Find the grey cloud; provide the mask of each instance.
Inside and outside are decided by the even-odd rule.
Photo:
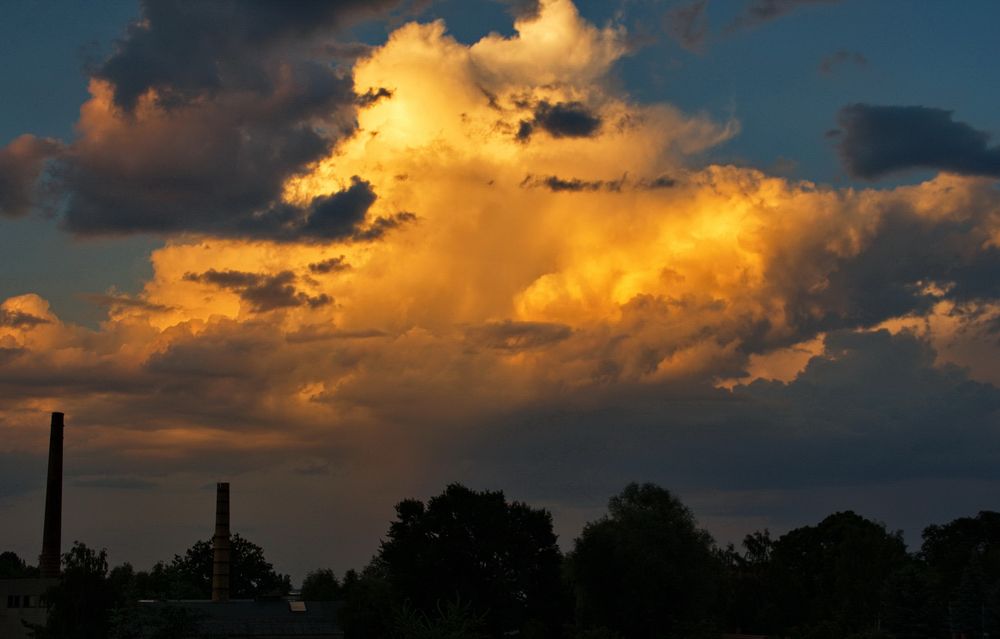
[[[529,174],[521,183],[522,188],[535,188],[542,187],[554,192],[570,192],[603,191],[620,192],[625,178],[617,180],[584,180],[577,178],[561,178],[557,176],[536,176]]]
[[[376,90],[374,89],[369,89],[366,93],[359,95],[356,99],[357,104],[360,106],[369,106],[384,98],[390,98],[393,94],[388,88],[381,87]]]
[[[376,329],[354,330],[341,330],[331,327],[313,327],[304,328],[286,335],[285,340],[290,343],[304,343],[334,340],[361,340],[388,336],[386,332]]]
[[[709,0],[695,0],[688,3],[678,5],[670,9],[664,17],[664,23],[667,33],[682,46],[690,51],[698,52],[703,50],[708,33],[705,11]]]
[[[385,10],[397,4],[394,0],[289,3],[271,0],[250,3],[227,0],[203,3],[180,0],[144,0],[141,4],[141,21],[134,23],[117,46],[117,51],[95,72],[95,76],[113,83],[115,103],[126,111],[132,110],[140,97],[154,89],[160,101],[167,105],[183,104],[198,96],[231,89],[259,91],[273,80],[261,63],[260,54],[279,44],[303,40],[322,31],[336,28],[354,19]]]
[[[804,237],[798,249],[778,252],[767,267],[767,279],[784,299],[785,320],[797,329],[793,339],[806,339],[822,331],[873,326],[890,318],[928,311],[939,299],[925,289],[928,284],[935,284],[946,291],[945,298],[957,303],[997,300],[1000,296],[1000,284],[995,276],[1000,270],[1000,250],[988,245],[989,231],[971,220],[921,217],[903,204],[885,204],[877,226],[856,255],[839,256],[823,246],[829,240],[822,231]],[[758,344],[751,333],[743,333],[747,346],[752,352],[767,348],[766,339]],[[815,286],[815,279],[801,277],[818,266],[823,270],[822,286]],[[767,333],[767,326],[760,326],[760,335]]]
[[[538,322],[523,322],[506,320],[501,322],[493,322],[468,328],[466,332],[466,337],[470,342],[493,349],[509,351],[521,351],[545,347],[567,339],[573,333],[569,326],[562,324]]]
[[[839,67],[847,63],[852,63],[857,66],[863,68],[868,66],[868,58],[859,52],[842,49],[823,58],[819,66],[819,72],[825,75],[830,75]]]
[[[312,273],[321,274],[326,274],[334,272],[338,272],[351,269],[351,265],[347,263],[344,254],[340,256],[309,264],[309,269]]]
[[[351,239],[357,241],[371,241],[379,239],[392,230],[409,223],[415,222],[418,218],[414,213],[404,211],[388,217],[382,216],[376,217],[367,227],[355,229],[351,235]]]
[[[633,478],[642,478],[677,487],[697,487],[701,490],[750,490],[873,485],[941,477],[1000,481],[1000,388],[970,380],[965,371],[952,366],[934,366],[935,353],[926,343],[907,333],[841,331],[827,336],[827,353],[814,358],[792,383],[758,381],[729,392],[706,387],[678,390],[665,386],[616,387],[614,392],[588,389],[587,396],[564,398],[500,417],[492,426],[474,435],[469,456],[483,477],[536,497],[570,502],[605,493]]]
[[[842,0],[750,0],[743,12],[729,25],[729,30],[752,28],[786,15],[806,6],[838,3]]]
[[[554,175],[544,176],[538,176],[529,173],[520,183],[521,188],[545,188],[554,192],[587,192],[602,191],[618,193],[627,188],[635,190],[653,190],[669,188],[677,186],[677,180],[666,175],[662,175],[652,179],[646,178],[631,180],[626,176],[611,180],[588,180],[577,178],[566,178]]]
[[[502,4],[506,5],[511,14],[518,19],[530,19],[538,16],[541,6],[539,0],[495,0]]]
[[[135,308],[155,312],[171,310],[171,307],[154,303],[120,294],[81,293],[80,297],[98,306],[108,308]]]
[[[303,306],[316,307],[332,303],[332,298],[325,294],[310,296],[302,291],[298,291],[294,285],[296,277],[292,271],[284,271],[274,274],[263,274],[229,270],[219,271],[213,269],[200,274],[192,273],[185,274],[184,279],[189,281],[205,283],[237,292],[241,298],[249,303],[255,312],[264,312],[276,309]]]
[[[562,102],[551,104],[546,101],[541,101],[534,107],[533,120],[525,120],[521,122],[516,136],[519,141],[528,141],[536,129],[540,129],[557,138],[566,137],[590,137],[597,133],[601,125],[602,121],[600,117],[592,113],[586,106],[579,102]]]
[[[131,26],[110,57],[91,74],[109,84],[113,92],[114,112],[85,111],[81,118],[101,118],[101,135],[83,135],[63,149],[44,148],[50,161],[41,177],[49,200],[60,213],[65,228],[79,235],[188,232],[282,240],[324,240],[349,238],[358,230],[374,195],[368,183],[358,179],[343,191],[320,197],[304,208],[282,202],[283,184],[329,153],[336,141],[356,131],[355,111],[390,94],[387,89],[362,87],[365,92],[357,96],[350,73],[318,58],[317,42],[348,23],[398,6],[397,0],[313,2],[292,6],[279,1],[190,3],[182,0],[147,0],[141,4],[141,19]],[[7,215],[22,214],[30,203],[28,187],[38,182],[40,161],[18,164],[20,174],[5,170],[0,156],[0,204]]]
[[[0,216],[17,217],[27,214],[36,200],[35,193],[36,184],[46,162],[59,154],[62,146],[55,140],[40,138],[30,135],[22,135],[0,149]]]
[[[8,326],[18,328],[32,327],[41,324],[49,323],[49,320],[16,310],[9,310],[0,308],[0,326]]]
[[[4,347],[0,346],[0,366],[10,363],[20,355],[27,352],[26,349],[18,347]]]
[[[852,176],[873,180],[895,172],[917,169],[931,169],[970,175],[1000,177],[1000,146],[989,146],[989,134],[952,119],[952,111],[921,106],[876,106],[865,104],[852,104],[839,110],[838,119],[842,132],[838,149],[845,168]]]

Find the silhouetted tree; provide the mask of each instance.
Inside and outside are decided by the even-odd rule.
[[[340,588],[345,602],[340,614],[340,620],[347,639],[387,638],[393,630],[393,624],[389,614],[398,604],[394,601],[384,566],[380,566],[376,560],[361,572],[349,569],[345,574]]]
[[[184,555],[176,555],[170,564],[158,562],[149,573],[138,573],[135,579],[137,592],[141,598],[174,599],[206,599],[211,598],[213,565],[213,549],[210,541],[198,541],[187,550]],[[276,573],[271,563],[266,560],[263,549],[235,533],[231,540],[230,571],[230,597],[235,599],[255,597],[272,594],[287,594],[291,588],[290,576]]]
[[[5,551],[0,554],[0,578],[15,578],[38,577],[38,572],[37,567],[29,565],[15,553],[11,551]]]
[[[896,639],[925,639],[931,637],[943,636],[945,629],[945,609],[936,591],[933,579],[925,563],[915,558],[909,558],[906,564],[890,575],[883,587],[882,594],[883,607],[882,626]]]
[[[784,535],[775,542],[771,556],[769,576],[777,609],[768,631],[813,636],[845,637],[854,633],[868,632],[880,626],[885,585],[889,577],[906,565],[908,558],[900,532],[889,533],[884,526],[848,511],[830,515],[817,525],[798,528]]]
[[[972,636],[986,632],[995,635],[1000,632],[1000,512],[982,511],[975,517],[958,518],[947,524],[928,526],[923,533],[924,541],[919,555],[926,564],[945,618],[942,625],[952,631]]]
[[[558,634],[560,622],[561,587],[560,568],[561,557],[552,528],[551,516],[546,510],[532,508],[520,502],[508,502],[501,491],[475,491],[453,483],[441,494],[427,501],[405,500],[396,505],[397,519],[392,524],[375,561],[377,571],[384,575],[397,606],[408,605],[415,611],[431,618],[450,602],[462,601],[471,615],[483,617],[483,631],[490,636],[500,636],[507,632],[534,633],[553,638]]]
[[[767,529],[746,535],[742,543],[742,554],[731,545],[720,555],[725,568],[725,604],[727,628],[735,632],[763,632],[771,625],[771,621],[775,616],[775,604],[770,581],[771,559],[774,543]]]
[[[33,628],[36,639],[106,639],[109,634],[111,610],[120,604],[108,575],[107,555],[105,550],[96,551],[75,540],[71,550],[63,555],[63,570],[59,583],[47,592],[46,597],[48,608],[46,627]]]
[[[568,558],[568,576],[574,590],[579,631],[617,633],[626,639],[711,636],[714,632],[721,574],[720,562],[714,550],[711,535],[697,526],[691,511],[667,490],[652,484],[632,484],[610,500],[608,515],[586,525]]]
[[[303,582],[301,589],[301,598],[305,601],[333,601],[341,598],[341,587],[332,570],[326,569],[321,569],[309,572]]]

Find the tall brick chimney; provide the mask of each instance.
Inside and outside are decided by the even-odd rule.
[[[42,550],[39,560],[40,577],[45,578],[59,578],[61,570],[61,517],[62,495],[64,414],[60,412],[52,412],[51,419],[47,479]]]
[[[229,600],[230,582],[230,546],[229,483],[223,482],[217,484],[216,516],[215,531],[213,538],[213,567],[212,598],[213,602],[225,602]]]

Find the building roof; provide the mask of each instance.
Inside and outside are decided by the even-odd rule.
[[[292,602],[276,599],[272,600],[233,600],[226,602],[196,601],[144,601],[139,604],[147,612],[170,609],[181,609],[191,614],[196,621],[199,635],[248,638],[255,637],[279,638],[292,637],[338,638],[344,636],[337,622],[337,613],[341,604],[337,602]]]

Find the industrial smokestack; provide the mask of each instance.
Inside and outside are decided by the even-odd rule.
[[[51,420],[46,495],[42,550],[39,560],[40,577],[45,578],[56,578],[60,577],[62,484],[63,466],[63,440],[64,414],[60,412],[52,412]]]
[[[212,601],[217,602],[225,602],[229,600],[230,582],[230,528],[229,505],[229,483],[222,482],[217,484],[216,518],[215,531],[213,538],[213,580]]]

